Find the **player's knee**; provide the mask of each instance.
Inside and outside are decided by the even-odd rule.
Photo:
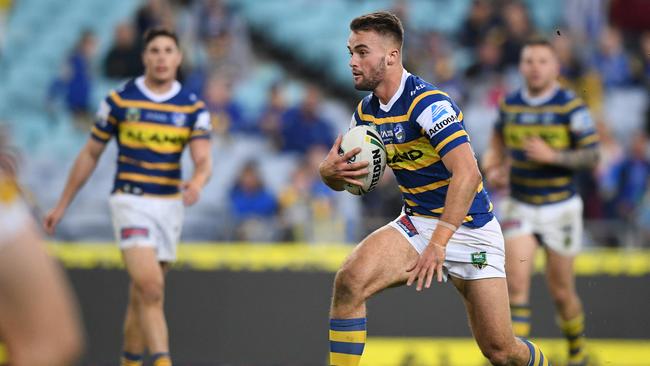
[[[564,304],[569,302],[576,296],[574,291],[568,286],[555,285],[550,287],[550,292],[553,299],[556,304]]]
[[[510,361],[512,357],[510,350],[506,347],[496,344],[491,344],[482,348],[482,352],[484,356],[488,359],[491,364],[497,366],[502,366],[511,365]]]
[[[363,297],[362,291],[363,287],[359,277],[354,271],[348,267],[343,267],[337,272],[335,280],[334,291],[335,292],[334,296],[336,301],[345,303],[354,301],[355,298]]]
[[[163,281],[156,279],[146,279],[144,280],[138,281],[135,283],[138,294],[138,300],[141,305],[148,305],[161,303],[163,299],[164,293],[164,286]]]

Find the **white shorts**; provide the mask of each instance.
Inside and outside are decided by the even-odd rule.
[[[505,277],[505,258],[504,241],[498,221],[494,218],[481,228],[470,228],[462,225],[451,238],[447,246],[445,262],[443,266],[445,271],[445,281],[447,274],[465,280],[473,280],[485,278]],[[389,224],[400,232],[420,255],[427,246],[438,223],[438,219],[415,216],[410,216],[403,214]]]
[[[32,217],[28,207],[21,198],[15,198],[11,200],[4,200],[0,199],[0,247],[7,244],[11,243],[17,234],[31,224],[32,220]]]
[[[184,213],[184,207],[181,200],[176,198],[164,198],[146,197],[127,194],[115,194],[110,197],[109,202],[115,236],[121,249],[125,249],[137,246],[152,247],[156,249],[158,261],[169,262],[176,260],[176,250],[180,238]]]
[[[583,203],[580,197],[576,195],[570,199],[556,203],[541,205],[533,205],[519,201],[510,197],[504,198],[501,204],[502,228],[506,239],[522,235],[536,235],[541,244],[560,254],[568,256],[576,255],[581,250],[582,244],[583,221],[582,217]]]

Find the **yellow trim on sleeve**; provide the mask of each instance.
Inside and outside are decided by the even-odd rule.
[[[110,140],[111,136],[110,134],[100,130],[95,126],[92,127],[91,133],[104,140]]]
[[[435,148],[435,149],[438,153],[449,143],[457,138],[464,136],[465,136],[469,137],[466,131],[465,130],[461,130],[452,134],[439,143]]]

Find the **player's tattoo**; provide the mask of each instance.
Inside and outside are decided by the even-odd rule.
[[[596,148],[584,148],[581,149],[558,152],[555,164],[556,165],[572,169],[578,169],[591,168],[595,166],[599,159],[599,150]]]

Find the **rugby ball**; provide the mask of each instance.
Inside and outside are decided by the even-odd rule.
[[[339,151],[340,156],[355,148],[359,147],[361,151],[347,162],[350,163],[364,161],[368,161],[368,174],[357,178],[364,185],[360,186],[347,183],[344,186],[345,190],[355,195],[362,195],[374,189],[377,185],[383,175],[387,160],[386,149],[376,129],[369,126],[363,125],[352,128],[343,136]]]

